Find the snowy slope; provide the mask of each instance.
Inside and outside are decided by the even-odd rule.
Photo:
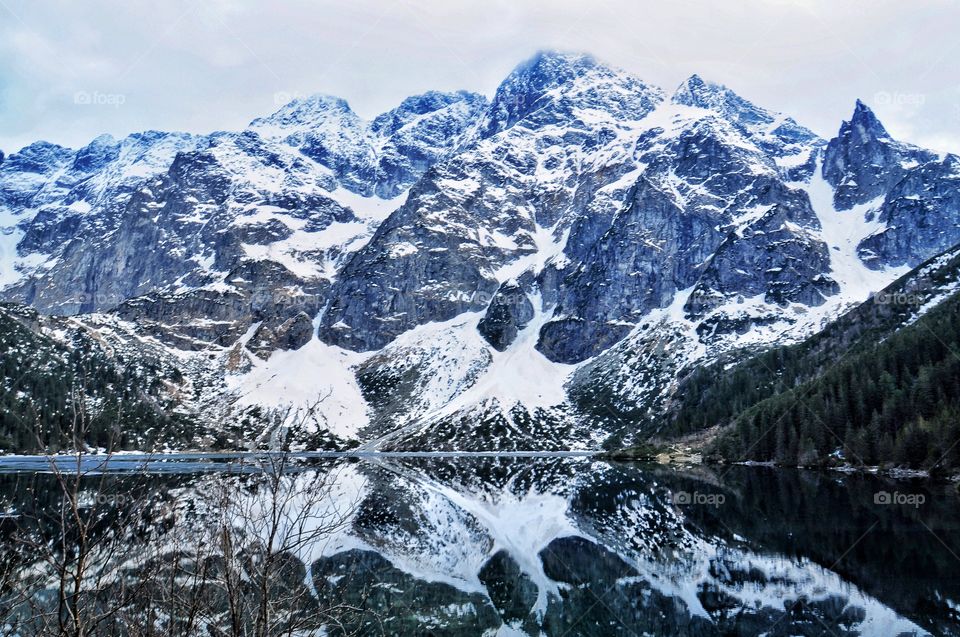
[[[544,52],[516,67],[490,99],[464,92],[428,92],[366,122],[341,98],[319,95],[294,101],[242,130],[201,136],[147,131],[121,140],[101,136],[79,152],[38,142],[0,163],[0,298],[67,315],[109,311],[122,338],[167,349],[203,387],[198,401],[222,411],[286,422],[314,406],[311,427],[376,448],[595,448],[667,402],[678,375],[723,356],[802,339],[920,263],[960,241],[960,160],[896,142],[861,102],[833,140],[822,140],[787,116],[758,107],[729,89],[693,75],[671,94],[585,55]],[[102,314],[88,319],[93,326],[108,323]]]

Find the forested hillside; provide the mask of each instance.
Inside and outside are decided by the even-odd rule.
[[[192,425],[187,417],[173,409],[163,389],[165,382],[178,383],[177,371],[165,370],[147,360],[128,360],[120,353],[112,352],[82,331],[62,330],[56,339],[41,330],[41,317],[31,310],[7,304],[0,306],[0,413],[0,452],[54,451],[74,448],[149,449],[175,436],[189,435]]]
[[[842,357],[817,378],[758,403],[736,419],[734,427],[717,441],[715,451],[727,461],[755,460],[807,466],[827,462],[831,456],[853,464],[874,465],[890,462],[911,467],[943,470],[960,468],[960,451],[955,444],[960,436],[960,296],[955,296],[935,310],[876,345]]]
[[[956,248],[927,262],[802,344],[773,349],[732,367],[722,362],[693,372],[681,385],[660,436],[672,437],[719,425],[726,427],[709,451],[725,461],[772,461],[787,465],[811,465],[829,462],[873,465],[887,463],[922,468],[950,469],[960,466],[960,456],[953,446],[960,436],[960,295],[955,293],[960,261]]]

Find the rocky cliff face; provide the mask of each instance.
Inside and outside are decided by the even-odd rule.
[[[327,397],[316,424],[366,442],[398,446],[597,446],[613,429],[596,418],[607,413],[613,423],[668,396],[674,375],[732,350],[801,338],[918,263],[960,241],[960,160],[896,142],[862,102],[829,142],[788,118],[756,106],[727,88],[693,76],[671,95],[584,55],[543,53],[520,65],[505,79],[491,100],[467,92],[422,94],[367,122],[340,99],[321,95],[294,101],[242,131],[197,135],[149,132],[118,140],[102,136],[79,152],[40,142],[7,157],[0,167],[0,280],[3,298],[56,314],[112,313],[93,322],[134,339],[147,339],[222,368],[203,392],[205,401],[250,408],[302,407]]]
[[[372,122],[365,122],[354,113],[344,99],[321,95],[291,102],[269,117],[254,120],[249,127],[265,139],[278,142],[296,149],[328,170],[330,178],[347,190],[362,195],[391,199],[404,192],[431,166],[460,145],[487,104],[486,99],[481,96],[463,91],[453,93],[431,92],[405,99],[397,108],[377,116]]]
[[[12,222],[6,231],[18,238],[5,275],[6,297],[35,305],[42,310],[68,314],[113,308],[126,299],[157,290],[173,291],[224,282],[224,276],[244,262],[270,260],[285,267],[299,282],[310,283],[330,278],[350,242],[369,233],[370,213],[354,211],[347,202],[365,201],[352,193],[394,196],[410,185],[429,165],[454,148],[486,100],[470,93],[432,93],[408,99],[398,108],[368,123],[360,120],[342,100],[318,96],[293,102],[268,118],[256,119],[246,131],[205,136],[148,132],[117,141],[103,136],[77,152],[39,142],[14,155],[0,168],[0,194]],[[379,217],[390,210],[376,211],[378,200],[370,206]]]
[[[837,137],[831,141],[825,153],[823,172],[825,178],[836,188],[835,201],[837,210],[850,210],[859,205],[866,207],[868,219],[876,219],[879,225],[877,231],[864,239],[858,246],[858,256],[873,269],[906,264],[913,268],[930,256],[950,248],[960,240],[960,205],[957,200],[960,166],[955,155],[936,153],[893,140],[868,107],[858,101],[852,119],[843,123]]]
[[[616,200],[601,203],[592,193],[632,168],[627,164],[634,139],[630,131],[662,100],[661,92],[628,75],[604,67],[586,56],[542,55],[519,67],[503,82],[467,148],[429,170],[408,194],[406,203],[382,225],[371,241],[345,264],[344,274],[331,293],[331,303],[321,322],[320,335],[325,341],[354,349],[379,349],[403,332],[423,323],[448,320],[464,311],[483,311],[499,284],[515,275],[536,274],[540,263],[561,253],[566,233],[588,203],[595,203],[600,214],[612,215]]]

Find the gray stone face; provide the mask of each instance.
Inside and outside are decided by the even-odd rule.
[[[911,165],[928,162],[935,157],[934,153],[894,141],[870,109],[858,100],[851,120],[844,122],[837,135],[828,145],[824,156],[823,173],[825,179],[836,188],[835,205],[838,210],[845,210],[887,194],[902,178]]]
[[[476,121],[488,105],[485,97],[464,91],[449,93],[431,91],[422,95],[406,98],[399,107],[377,117],[371,124],[371,132],[387,140],[379,149],[378,167],[380,176],[374,192],[385,199],[395,197],[410,187],[433,165],[447,156],[465,141]]]
[[[506,447],[563,447],[571,404],[669,393],[669,379],[691,362],[730,351],[740,334],[759,347],[793,328],[810,329],[801,316],[824,321],[856,295],[832,269],[851,256],[876,269],[915,265],[960,241],[960,160],[895,141],[862,102],[829,143],[791,119],[765,110],[724,87],[691,76],[672,95],[586,56],[546,52],[520,65],[501,84],[491,100],[466,92],[430,92],[408,98],[392,110],[365,122],[342,99],[320,95],[294,101],[242,131],[195,135],[149,131],[118,139],[103,135],[78,151],[39,142],[7,156],[0,166],[1,259],[0,300],[22,302],[50,314],[110,313],[128,328],[179,350],[229,349],[239,368],[306,345],[316,335],[323,343],[370,354],[352,368],[370,413],[364,435],[389,436],[401,425],[411,428],[384,443],[399,448],[484,448],[492,439]],[[553,373],[550,363],[586,364],[543,396],[564,404],[528,406],[484,377],[506,361]],[[840,214],[859,231],[857,248],[837,245],[837,219]],[[834,207],[810,203],[818,167],[830,188]],[[443,410],[468,392],[483,404],[475,410]],[[611,412],[604,403],[590,415]]]
[[[329,192],[341,186],[366,194],[397,195],[434,163],[454,150],[487,101],[478,95],[461,93],[432,93],[412,98],[368,124],[352,116],[345,102],[318,98],[292,104],[269,118],[258,120],[247,131],[199,136],[154,132],[137,134],[118,141],[105,135],[78,151],[39,142],[10,157],[0,168],[0,204],[20,216],[18,254],[39,256],[47,261],[3,291],[3,299],[31,304],[47,313],[72,314],[114,309],[129,299],[154,293],[150,304],[170,302],[179,315],[161,312],[170,323],[170,340],[185,344],[195,334],[212,336],[215,342],[241,334],[254,320],[266,321],[264,330],[275,330],[292,317],[283,305],[266,311],[253,300],[266,294],[313,296],[327,286],[336,264],[345,258],[346,245],[324,245],[323,232],[335,224],[362,228],[364,223],[350,208],[336,202]],[[223,304],[232,309],[231,326],[184,328],[191,319],[202,324],[213,299],[245,298],[247,305]],[[290,258],[267,261],[255,255],[272,253],[285,244],[294,245]],[[287,348],[291,343],[272,334],[263,341]],[[378,156],[383,165],[362,166],[360,160]],[[302,237],[305,232],[314,235],[315,249]],[[339,126],[332,131],[322,126],[334,120]],[[217,293],[194,292],[199,288],[217,288]],[[303,264],[291,271],[290,260]],[[131,317],[130,307],[120,313]]]
[[[809,289],[813,285],[827,294],[836,292],[836,286],[820,280],[830,268],[825,244],[811,238],[809,232],[820,228],[805,193],[787,186],[773,158],[759,145],[745,147],[743,132],[719,117],[706,117],[666,142],[656,136],[638,141],[640,160],[648,167],[632,191],[626,207],[599,237],[597,229],[588,225],[574,226],[596,238],[590,250],[580,259],[570,261],[567,273],[558,279],[556,318],[542,327],[539,349],[552,360],[576,363],[599,353],[631,332],[637,320],[652,310],[669,305],[677,292],[695,285],[697,298],[713,297],[713,307],[732,295],[763,293],[776,300],[820,304],[823,298]],[[591,240],[570,235],[577,247]],[[755,220],[758,209],[769,211]]]
[[[912,267],[960,242],[960,159],[951,154],[939,154],[893,140],[869,108],[858,101],[851,120],[843,123],[838,134],[826,148],[822,175],[835,189],[835,205],[838,210],[852,209],[855,205],[877,202],[867,213],[869,219],[876,219],[885,225],[858,244],[858,255],[871,269],[907,265]]]
[[[285,320],[280,317],[273,317],[268,321],[261,324],[247,344],[247,348],[262,358],[266,359],[276,350],[293,350],[298,349],[310,341],[313,336],[313,330],[312,319],[304,312],[300,312],[294,316]]]
[[[911,170],[888,193],[877,215],[885,228],[863,240],[858,247],[858,254],[869,267],[877,268],[886,265],[906,265],[915,267],[931,256],[944,251],[960,242],[960,157],[947,154],[941,159],[931,160]]]
[[[482,336],[497,350],[504,351],[515,339],[519,331],[525,328],[534,317],[535,313],[533,305],[520,286],[509,282],[502,285],[492,299],[485,315],[478,325],[478,329]]]
[[[240,338],[251,325],[252,317],[247,296],[237,292],[195,291],[185,295],[173,296],[149,294],[121,303],[114,312],[118,317],[135,322],[143,332],[179,349],[188,350],[203,350],[211,345],[228,346]],[[193,317],[204,316],[204,321],[193,321]]]
[[[587,205],[609,220],[619,203],[612,194],[597,195],[597,190],[624,175],[632,142],[618,138],[612,127],[619,121],[641,121],[662,99],[660,92],[625,74],[611,70],[586,57],[544,54],[521,66],[506,79],[480,123],[481,134],[457,155],[433,166],[411,190],[405,204],[381,226],[369,243],[349,260],[331,294],[331,300],[320,327],[320,337],[327,342],[358,350],[379,349],[403,332],[427,322],[447,320],[463,312],[485,310],[487,300],[501,285],[498,273],[546,248],[545,234],[561,253],[564,232],[581,218]],[[620,159],[594,166],[580,160],[580,155],[606,152]],[[581,114],[589,108],[603,112],[608,120],[590,121]],[[626,192],[626,185],[614,193]]]
[[[726,87],[707,82],[695,74],[687,80],[677,89],[672,98],[673,103],[705,109],[715,112],[745,134],[769,157],[789,160],[779,169],[786,181],[807,181],[814,170],[814,155],[809,152],[811,148],[820,146],[822,142],[812,131],[800,125],[790,117],[779,117],[749,102]],[[808,156],[807,161],[793,161],[804,156]]]
[[[419,198],[429,198],[447,211],[443,221],[451,224],[456,218],[455,204],[426,177],[411,193],[406,204],[380,226],[371,241],[347,262],[333,290],[320,327],[320,337],[325,341],[356,350],[380,349],[400,334],[422,323],[447,320],[467,311],[481,311],[499,284],[488,271],[488,260],[481,247],[465,236],[440,231],[422,218]]]
[[[668,304],[676,290],[691,285],[696,275],[692,266],[703,262],[720,241],[710,217],[684,213],[671,198],[648,180],[635,186],[631,204],[614,222],[581,264],[575,267],[560,281],[559,302],[555,318],[541,329],[538,348],[551,359],[566,362],[574,362],[590,357],[616,342],[632,329],[632,322],[650,310]],[[687,236],[688,242],[671,240]]]
[[[107,220],[87,214],[68,214],[52,224],[38,215],[25,234],[21,247],[48,248],[62,245],[57,262],[40,278],[32,277],[6,294],[45,310],[65,314],[109,309],[128,299],[173,285],[197,286],[216,281],[216,274],[200,267],[200,261],[210,259],[212,271],[224,273],[239,265],[244,256],[242,245],[263,243],[288,237],[289,229],[275,221],[259,225],[235,224],[236,215],[233,211],[238,193],[229,173],[209,150],[179,153],[167,172],[145,183],[131,196],[113,224]],[[319,197],[313,201],[285,202],[297,206],[298,214],[309,217],[311,223],[327,226],[336,221],[348,221],[354,216],[330,200]],[[110,240],[102,240],[105,232]]]
[[[780,189],[767,194],[771,201],[777,201],[757,221],[729,236],[719,245],[685,305],[685,309],[691,316],[700,316],[735,297],[751,297],[762,295],[765,302],[778,305],[797,303],[809,306],[821,305],[826,297],[839,292],[839,286],[827,274],[830,270],[830,259],[826,245],[803,230],[818,228],[818,222],[804,193]]]

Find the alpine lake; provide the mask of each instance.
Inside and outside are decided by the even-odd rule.
[[[252,634],[519,635],[758,635],[960,635],[960,496],[953,484],[889,479],[878,476],[743,466],[675,466],[601,461],[586,455],[547,454],[309,454],[301,456],[204,454],[25,457],[0,458],[0,527],[3,545],[0,634],[40,634],[36,608],[50,608],[60,579],[54,565],[76,565],[81,541],[91,570],[82,579],[88,605],[104,606],[123,597],[115,581],[134,582],[148,571],[204,605],[188,621],[173,603],[177,596],[160,594],[165,612],[142,606],[143,593],[128,600],[90,633],[131,634],[117,619],[135,617],[156,627],[153,634],[188,633],[226,635],[246,621]],[[269,613],[273,623],[259,623],[239,612],[228,594],[231,567],[248,586],[269,569],[263,600],[244,588],[245,603]],[[229,545],[219,542],[230,527],[236,532]]]

